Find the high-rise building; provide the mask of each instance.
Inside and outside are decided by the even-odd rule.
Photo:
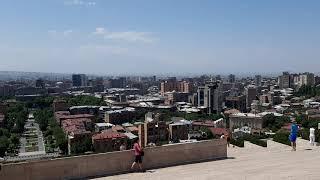
[[[278,81],[279,87],[280,89],[291,88],[293,84],[293,77],[288,73],[290,72],[283,72],[283,74],[282,75],[278,77]]]
[[[307,73],[300,74],[300,84],[299,82],[300,87],[303,85],[308,85],[312,86],[315,85],[315,78],[313,73],[311,73],[305,72]]]
[[[252,102],[257,99],[258,94],[256,86],[249,85],[249,86],[245,88],[245,92],[247,105],[247,108],[251,107]]]
[[[188,93],[192,92],[192,84],[190,82],[184,81],[176,81],[176,79],[174,78],[169,78],[168,80],[161,82],[161,88],[160,90],[162,95],[163,95],[167,92],[171,92],[174,91]]]
[[[87,85],[87,78],[85,74],[73,74],[72,77],[73,86],[76,87],[88,86]]]
[[[261,75],[256,75],[255,78],[255,85],[257,86],[261,86],[262,84],[261,83],[262,79]]]
[[[4,84],[5,85],[0,85],[0,97],[7,97],[14,96],[16,92],[16,88],[12,85]]]
[[[36,87],[41,88],[45,88],[45,82],[41,79],[37,79],[36,82]]]
[[[247,108],[246,100],[246,96],[244,95],[240,95],[236,96],[230,96],[226,97],[225,103],[226,107],[239,110],[241,112],[245,112]]]
[[[116,79],[111,79],[110,81],[112,89],[113,88],[125,88],[127,86],[127,82],[126,77],[120,77]]]
[[[220,83],[218,82],[210,82],[206,84],[204,85],[206,86],[199,86],[198,89],[198,106],[200,107],[204,107],[208,110],[207,111],[208,114],[217,113],[221,112],[222,108],[222,100],[223,102],[222,94],[220,90]]]
[[[229,83],[235,83],[235,75],[231,74],[228,76],[228,79]]]
[[[320,77],[318,76],[316,76],[315,79],[315,85],[319,85],[320,83]]]

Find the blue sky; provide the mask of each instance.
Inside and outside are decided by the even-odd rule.
[[[0,12],[0,70],[54,72],[74,72],[104,74],[114,74],[139,73],[143,74],[188,73],[240,73],[257,72],[304,71],[319,72],[320,62],[320,1],[276,0],[261,1],[251,0],[203,0],[199,1],[191,0],[22,0],[1,1]]]

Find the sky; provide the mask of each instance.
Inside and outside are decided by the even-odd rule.
[[[293,72],[319,72],[320,62],[320,1],[316,0],[303,1],[299,0],[271,0],[265,1],[247,0],[104,0],[12,0],[0,2],[0,71],[17,71],[73,73],[108,74],[164,74],[168,73],[181,74],[224,73],[262,73],[288,71]]]

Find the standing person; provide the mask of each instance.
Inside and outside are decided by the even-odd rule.
[[[309,135],[310,140],[310,144],[313,146],[314,146],[315,140],[315,129],[314,128],[310,128],[310,137]]]
[[[296,151],[296,142],[298,130],[298,127],[295,120],[292,120],[291,129],[290,135],[289,138],[291,143],[292,149],[292,151]]]
[[[231,139],[229,131],[226,135],[226,137],[225,137],[227,141],[227,146],[230,147],[230,143]]]
[[[131,170],[134,170],[135,165],[138,164],[140,171],[143,171],[142,166],[142,157],[144,153],[143,154],[143,150],[140,145],[138,141],[140,139],[136,139],[134,142],[134,146],[133,146],[135,157],[135,159],[131,167]]]

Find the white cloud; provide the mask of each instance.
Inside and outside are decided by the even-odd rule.
[[[69,0],[64,2],[65,5],[74,6],[95,6],[97,3],[93,1],[76,0],[75,0]]]
[[[99,27],[97,27],[95,32],[92,34],[99,35],[105,35],[106,32],[105,28]]]
[[[72,30],[65,30],[63,33],[64,36],[67,36],[73,32]]]
[[[68,36],[74,31],[72,30],[67,30],[61,31],[53,30],[49,30],[48,33],[50,36]]]
[[[104,39],[115,40],[125,41],[132,42],[137,42],[152,43],[157,39],[153,37],[152,37],[150,32],[140,32],[132,31],[116,32],[112,32],[108,31],[104,28],[100,27],[97,27],[94,33],[93,31],[94,36],[95,35],[99,35],[104,37]]]
[[[57,31],[55,30],[48,30],[48,34],[51,35],[56,35],[57,33]]]

